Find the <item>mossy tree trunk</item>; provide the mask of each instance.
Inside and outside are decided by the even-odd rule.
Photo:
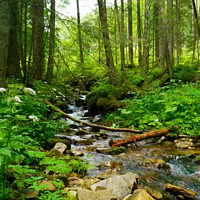
[[[7,58],[9,42],[10,24],[10,4],[11,4],[10,0],[0,0],[0,87],[5,87],[6,85],[6,74]]]

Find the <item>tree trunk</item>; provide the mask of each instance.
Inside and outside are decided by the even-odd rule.
[[[77,6],[77,15],[78,29],[78,36],[79,46],[80,56],[80,60],[83,65],[84,62],[83,54],[82,43],[82,37],[81,32],[80,17],[80,13],[79,4],[79,0],[76,0]]]
[[[24,55],[23,61],[24,61],[25,74],[24,76],[26,81],[28,79],[26,78],[28,74],[27,65],[27,54],[26,56],[27,52],[27,13],[28,5],[27,0],[25,0],[25,5],[24,20],[24,52],[23,56]]]
[[[44,55],[44,44],[43,40],[44,22],[43,10],[44,10],[43,4],[43,0],[34,0],[34,8],[33,8],[35,12],[34,13],[34,24],[33,29],[34,27],[33,33],[34,31],[33,37],[34,35],[33,42],[33,64],[31,73],[31,77],[36,80],[41,80],[42,78],[43,69]]]
[[[10,1],[8,0],[0,0],[0,87],[5,87],[6,85],[6,72],[7,58],[9,42],[10,24]]]
[[[165,46],[166,46],[165,42],[165,38],[162,36],[165,35],[165,7],[164,0],[160,0],[159,2],[160,6],[159,5],[160,10],[160,14],[159,23],[160,26],[159,31],[160,29],[159,34],[159,66],[160,68],[164,68],[165,60]]]
[[[173,31],[173,0],[168,0],[167,3],[167,12],[168,18],[167,25],[168,39],[168,43],[170,58],[171,63],[173,63],[173,33],[172,35]]]
[[[179,0],[176,0],[176,24],[177,22],[176,27],[176,44],[177,58],[177,67],[179,64],[180,50],[179,39],[180,35],[179,34],[180,27],[179,29]]]
[[[198,36],[200,39],[200,26],[198,18],[197,10],[196,7],[195,2],[196,1],[192,0],[193,6],[193,10],[196,21],[196,24]]]
[[[11,3],[11,10],[10,27],[9,44],[7,62],[7,76],[11,76],[13,75],[16,77],[20,78],[22,77],[21,72],[20,65],[19,50],[17,34],[17,11],[18,5],[17,7],[18,1],[16,0],[12,0]]]
[[[105,50],[107,63],[108,69],[108,73],[110,81],[110,84],[116,86],[117,84],[116,73],[113,59],[111,46],[110,41],[108,28],[107,19],[106,9],[106,5],[105,0],[103,3],[103,0],[98,0],[99,14],[101,22],[101,26],[103,35],[104,46]]]
[[[133,64],[133,32],[132,28],[133,30],[132,25],[132,0],[128,0],[128,24],[129,40],[129,62],[132,66]]]
[[[49,54],[48,65],[47,69],[46,80],[50,82],[52,81],[53,77],[54,61],[54,56],[55,40],[55,0],[51,0],[51,8],[50,25],[50,37]]]
[[[148,79],[149,65],[149,56],[150,40],[150,0],[145,0],[145,19],[144,34],[143,51],[143,56],[142,60],[143,59],[142,69],[141,73],[142,71],[142,76],[145,80],[144,81],[144,86],[148,83]]]
[[[137,0],[137,25],[138,41],[138,60],[139,68],[142,69],[142,57],[141,50],[142,52],[141,39],[141,22],[140,7],[140,0]]]
[[[159,42],[159,5],[158,0],[155,0],[154,5],[154,27],[155,43],[155,56],[156,64],[159,60],[159,45],[160,47]]]

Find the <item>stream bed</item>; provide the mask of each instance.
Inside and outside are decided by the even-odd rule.
[[[107,135],[107,138],[95,137],[100,133],[89,127],[82,127],[82,125],[74,123],[74,122],[68,119],[66,123],[72,127],[70,132],[63,135],[56,135],[59,137],[64,138],[66,137],[72,139],[72,148],[77,147],[84,152],[84,158],[88,160],[95,167],[89,171],[87,176],[96,177],[104,176],[114,173],[124,174],[127,172],[131,172],[139,175],[139,185],[143,188],[146,186],[153,188],[165,194],[163,199],[174,199],[170,194],[165,191],[165,185],[168,183],[188,189],[194,190],[196,194],[195,200],[200,200],[200,164],[196,164],[194,161],[196,155],[200,155],[200,149],[196,148],[195,150],[181,149],[177,149],[172,146],[166,146],[158,145],[154,139],[150,139],[138,142],[138,149],[133,145],[128,146],[127,151],[128,152],[117,155],[108,155],[99,153],[95,150],[98,148],[108,148],[109,146],[108,142],[112,139],[114,140],[129,137],[131,133],[115,132],[102,130],[100,131]],[[70,106],[72,112],[70,115],[79,119],[89,121],[89,118],[83,116],[87,111],[80,107]],[[76,132],[82,128],[90,132],[91,134],[76,135]],[[107,167],[105,163],[112,161],[116,166]],[[84,141],[93,140],[92,144],[84,143]]]

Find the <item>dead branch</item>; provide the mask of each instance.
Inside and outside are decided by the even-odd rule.
[[[72,120],[75,122],[88,126],[89,126],[95,129],[103,129],[113,131],[128,132],[139,133],[143,133],[143,131],[136,130],[132,129],[122,128],[114,128],[106,126],[98,125],[86,122],[83,121],[75,118],[69,115],[58,109],[54,106],[47,100],[44,100],[46,104],[50,106],[51,108],[57,112],[61,113],[63,116]]]

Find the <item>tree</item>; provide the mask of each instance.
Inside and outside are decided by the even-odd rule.
[[[142,56],[141,52],[142,48],[141,41],[142,38],[141,33],[141,21],[140,6],[140,0],[137,0],[137,25],[138,41],[138,60],[140,70],[142,67]]]
[[[149,57],[150,41],[150,0],[145,0],[145,18],[144,35],[143,49],[142,66],[142,75],[145,79],[144,81],[144,85],[146,85],[148,81],[149,64]]]
[[[44,32],[44,19],[43,12],[44,8],[43,4],[43,0],[33,0],[33,9],[34,15],[33,13],[34,26],[32,26],[34,34],[33,35],[33,64],[30,77],[36,80],[41,80],[42,78],[42,74],[44,67],[43,68],[44,53],[43,30]]]
[[[132,25],[132,0],[128,0],[128,24],[129,40],[129,60],[130,64],[134,65],[133,64],[133,32],[132,28],[133,30]]]
[[[17,2],[18,4],[17,0],[11,0],[11,11],[10,26],[9,43],[8,51],[7,64],[7,76],[16,75],[14,76],[22,78],[20,77],[22,76],[21,73],[20,65],[19,50],[17,34]]]
[[[9,41],[10,25],[10,1],[8,0],[0,0],[0,87],[5,87],[6,85],[6,73],[7,57]]]
[[[108,69],[108,73],[110,81],[110,84],[116,86],[117,84],[116,73],[113,59],[111,46],[110,41],[108,27],[107,21],[106,4],[106,0],[98,0],[99,14],[101,23],[101,27],[103,35],[104,46],[105,50],[106,58]]]
[[[80,60],[83,65],[84,62],[83,56],[82,41],[81,29],[80,18],[80,13],[79,4],[79,0],[76,0],[77,6],[77,15],[78,29],[78,36],[79,46],[80,56]]]
[[[47,69],[46,80],[48,81],[52,81],[53,77],[54,61],[54,56],[55,40],[55,0],[51,0],[51,8],[50,25],[50,37],[49,54],[48,65]]]

